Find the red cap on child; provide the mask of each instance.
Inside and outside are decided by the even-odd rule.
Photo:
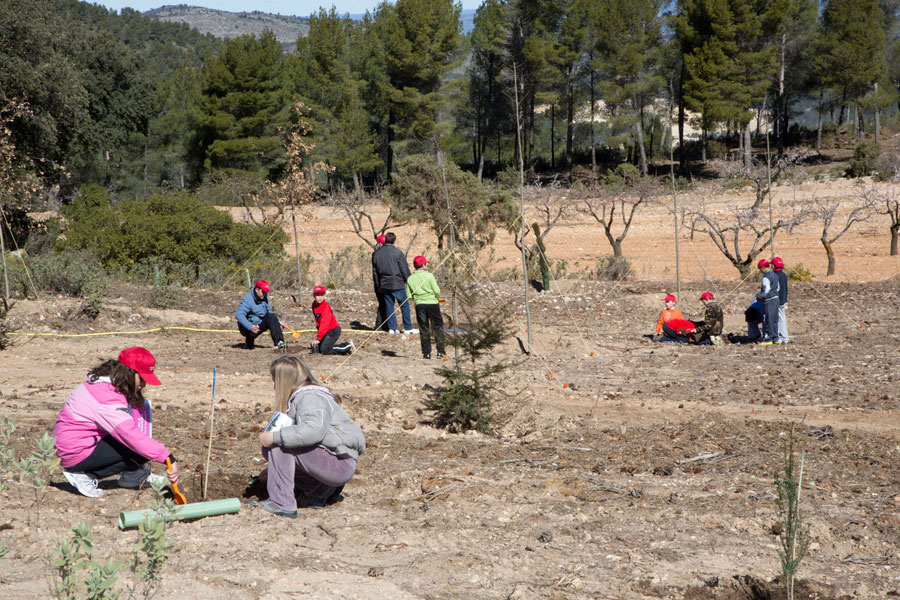
[[[767,260],[763,258],[758,263],[758,268],[764,268],[770,266],[770,262]]]
[[[414,257],[413,262],[414,266],[418,267],[420,266],[428,263],[427,259],[423,256],[419,255],[419,256]]]
[[[123,350],[118,357],[118,362],[134,370],[150,385],[161,385],[161,383],[154,373],[156,359],[149,351],[142,347],[130,347]]]
[[[270,286],[268,281],[264,280],[259,280],[255,283],[255,287],[259,288],[266,293],[270,293]]]
[[[326,293],[326,288],[323,286],[315,286],[313,289],[313,294],[316,295],[320,295],[318,294],[325,295]]]
[[[784,263],[783,259],[779,257],[775,257],[771,262],[771,264],[777,271],[777,269],[781,269],[784,267]]]
[[[385,243],[385,235],[383,234],[376,236],[376,243],[384,245]]]
[[[701,294],[701,299],[705,299],[714,300],[714,295],[710,292],[703,292],[705,293]]]
[[[677,302],[675,295],[669,294],[667,295],[666,295],[663,301],[666,302],[670,301],[675,302]]]

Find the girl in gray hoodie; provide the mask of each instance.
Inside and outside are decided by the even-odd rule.
[[[365,440],[360,427],[350,419],[338,402],[338,398],[326,387],[315,385],[312,375],[302,360],[291,354],[274,359],[269,370],[275,385],[274,409],[289,416],[293,423],[275,431],[263,431],[259,437],[264,457],[268,461],[267,488],[270,497],[257,505],[276,515],[294,518],[298,515],[295,491],[303,492],[307,497],[307,506],[317,508],[336,500],[344,486],[355,473],[358,456],[365,450]]]

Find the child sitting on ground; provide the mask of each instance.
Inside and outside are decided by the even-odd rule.
[[[313,354],[340,354],[344,355],[352,353],[355,347],[352,341],[337,343],[341,333],[341,329],[330,306],[325,300],[326,290],[324,286],[316,286],[313,290],[314,299],[312,309],[317,327],[317,341],[313,343],[311,349]]]
[[[663,336],[663,325],[667,322],[673,319],[683,319],[683,315],[679,309],[674,307],[677,301],[675,295],[669,294],[664,297],[665,308],[661,312],[653,338],[654,341],[660,341]]]

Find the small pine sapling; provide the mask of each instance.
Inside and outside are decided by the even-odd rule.
[[[778,516],[777,530],[780,544],[778,554],[786,587],[788,600],[793,600],[795,576],[801,562],[807,551],[810,537],[809,526],[803,522],[803,515],[800,509],[800,498],[805,454],[801,452],[800,457],[799,472],[796,471],[794,449],[793,430],[791,430],[788,445],[785,451],[783,476],[775,479],[778,496],[777,500]]]
[[[459,431],[472,429],[485,433],[490,432],[493,419],[492,408],[492,394],[497,391],[494,381],[495,376],[509,366],[502,363],[478,365],[477,361],[491,353],[493,349],[510,336],[510,330],[507,321],[497,315],[478,320],[467,318],[471,326],[463,332],[456,323],[453,332],[445,335],[446,343],[458,349],[456,365],[438,368],[434,371],[445,380],[445,385],[439,388],[434,395],[425,402],[426,409],[434,412],[433,423],[438,427]]]

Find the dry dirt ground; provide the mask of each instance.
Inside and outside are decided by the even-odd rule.
[[[298,354],[344,398],[344,408],[363,428],[369,445],[341,502],[321,510],[305,510],[292,522],[244,505],[237,514],[171,524],[172,551],[158,598],[347,598],[448,599],[466,598],[739,599],[784,598],[775,537],[777,477],[790,431],[805,457],[801,505],[811,533],[811,547],[799,570],[798,599],[887,598],[900,596],[900,432],[900,335],[897,314],[900,292],[896,258],[883,260],[884,235],[877,240],[858,236],[837,265],[852,266],[853,276],[792,285],[788,310],[792,343],[780,346],[728,345],[717,348],[654,343],[648,340],[670,282],[663,253],[635,282],[555,281],[550,292],[531,293],[533,354],[521,352],[527,341],[522,285],[507,281],[471,288],[481,315],[510,314],[516,334],[490,358],[511,365],[501,376],[494,435],[449,433],[433,428],[422,403],[440,382],[413,337],[350,332],[359,351],[347,358],[308,355],[309,333],[290,341],[289,352]],[[191,501],[200,501],[209,435],[213,374],[216,369],[215,408],[207,498],[253,498],[247,484],[261,469],[257,433],[271,413],[270,348],[242,349],[237,333],[168,331],[91,337],[32,336],[27,333],[80,334],[179,326],[230,331],[241,291],[186,291],[179,310],[148,309],[149,290],[122,287],[109,291],[97,321],[79,317],[75,299],[51,298],[17,301],[8,320],[20,333],[0,356],[0,406],[18,426],[12,445],[20,456],[31,451],[42,432],[50,431],[60,406],[90,368],[130,345],[144,345],[156,355],[162,386],[150,390],[157,437],[177,454],[185,470],[182,489]],[[131,556],[138,533],[116,528],[118,512],[143,508],[151,493],[116,489],[110,481],[101,500],[79,496],[58,473],[39,506],[26,486],[12,481],[0,495],[0,538],[11,551],[0,562],[0,598],[47,598],[50,552],[79,520],[91,523],[97,558]],[[743,311],[759,284],[741,283],[725,268],[721,278],[683,284],[681,307],[687,317],[700,317],[699,293],[712,288],[726,310],[726,332],[743,332]],[[371,322],[376,304],[368,290],[337,289],[328,296],[343,326]],[[276,297],[295,329],[311,326],[307,308]],[[576,236],[556,245],[575,255],[584,240]],[[872,263],[870,253],[879,255],[868,281],[853,280]],[[437,486],[448,492],[433,499],[423,493]]]

